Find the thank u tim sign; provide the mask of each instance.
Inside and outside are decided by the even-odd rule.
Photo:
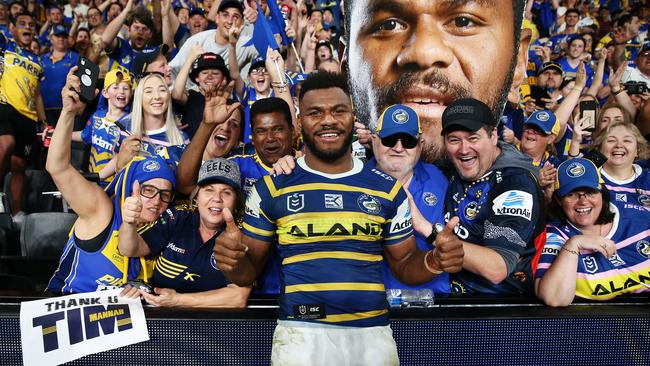
[[[140,299],[127,299],[118,296],[120,289],[78,294],[21,303],[20,311],[21,339],[24,365],[62,364],[86,355],[149,340],[145,317]]]

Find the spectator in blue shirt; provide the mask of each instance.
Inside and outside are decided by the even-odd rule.
[[[50,40],[52,47],[51,51],[41,56],[41,61],[43,65],[43,75],[40,82],[41,90],[46,113],[46,119],[49,125],[55,125],[61,111],[62,105],[61,92],[66,81],[66,76],[70,68],[76,65],[79,56],[76,52],[69,50],[68,39],[68,29],[62,25],[57,25],[53,30],[50,36]]]

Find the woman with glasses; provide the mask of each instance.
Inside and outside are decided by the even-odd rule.
[[[174,119],[171,106],[171,94],[163,75],[156,73],[151,73],[140,80],[135,90],[130,124],[126,127],[133,136],[139,140],[140,154],[145,155],[159,156],[166,160],[169,165],[175,168],[186,146],[189,142],[185,134],[179,130]]]
[[[122,209],[124,201],[131,195],[131,188],[135,182],[147,188],[140,194],[144,197],[141,201],[143,214],[140,221],[143,225],[156,220],[167,207],[175,188],[175,175],[171,168],[159,157],[136,157],[118,174],[105,191],[97,185],[85,179],[70,163],[72,129],[75,116],[83,111],[85,104],[79,100],[78,92],[80,85],[79,78],[74,75],[76,66],[69,71],[62,93],[63,108],[51,141],[46,167],[65,200],[78,216],[77,220],[66,244],[58,267],[47,287],[48,291],[57,294],[63,294],[94,291],[109,286],[119,287],[131,280],[148,277],[147,269],[144,258],[121,256],[118,251],[118,232],[122,219]]]
[[[151,282],[154,287],[150,293],[145,290],[134,287],[123,292],[124,296],[141,296],[149,303],[156,306],[175,307],[245,307],[251,289],[239,287],[231,283],[218,269],[213,253],[216,238],[224,231],[227,219],[240,221],[244,208],[239,169],[234,162],[221,158],[206,161],[200,168],[197,186],[191,196],[193,204],[189,206],[178,206],[169,210],[154,224],[141,230],[140,225],[144,212],[140,196],[153,195],[160,193],[143,185],[134,187],[134,195],[124,203],[124,219],[119,232],[119,249],[121,254],[130,257],[147,256],[156,259]]]
[[[556,183],[556,189],[551,207],[551,214],[555,218],[547,227],[546,243],[539,245],[533,262],[536,266],[535,279],[535,290],[538,297],[550,306],[568,306],[575,297],[597,300],[607,300],[620,295],[649,291],[649,284],[644,282],[650,268],[650,215],[647,210],[625,205],[611,205],[609,192],[603,183],[597,168],[592,161],[582,158],[574,158],[559,165]]]

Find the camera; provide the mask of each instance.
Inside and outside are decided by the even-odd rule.
[[[636,94],[636,95],[645,93],[648,89],[647,84],[644,82],[630,81],[627,82],[622,84],[625,89],[627,93],[631,95]]]

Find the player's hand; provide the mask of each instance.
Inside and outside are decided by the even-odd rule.
[[[457,216],[454,216],[446,225],[444,229],[437,235],[435,242],[435,248],[433,253],[430,257],[434,263],[432,267],[450,273],[454,273],[459,272],[462,268],[464,256],[464,253],[462,241],[454,234],[454,228],[458,225],[460,220]]]
[[[271,175],[284,175],[282,174],[289,175],[295,168],[295,158],[290,155],[285,155],[277,160],[272,167]]]
[[[242,234],[235,222],[231,212],[228,208],[224,208],[222,213],[226,224],[226,229],[216,238],[214,247],[213,248],[213,254],[217,264],[217,268],[225,273],[232,272],[237,269],[240,262],[246,255],[249,248],[241,243]]]
[[[205,104],[202,122],[211,125],[217,125],[226,121],[241,105],[240,103],[234,103],[230,105],[227,105],[227,98],[231,95],[234,88],[235,82],[233,81],[227,84],[225,78],[220,84],[213,89],[208,91],[205,96]]]
[[[367,148],[371,149],[371,132],[368,128],[368,127],[363,124],[359,122],[355,122],[354,125],[355,131],[358,137],[357,136],[357,141],[362,145]]]
[[[153,288],[154,294],[150,294],[142,290],[138,290],[141,297],[149,304],[153,306],[160,307],[175,307],[181,305],[180,301],[182,295],[172,289],[168,288],[157,288]]]
[[[133,188],[131,196],[126,198],[122,205],[122,222],[133,225],[138,225],[142,221],[140,217],[142,210],[142,202],[140,194],[140,185],[138,181],[133,182]]]

